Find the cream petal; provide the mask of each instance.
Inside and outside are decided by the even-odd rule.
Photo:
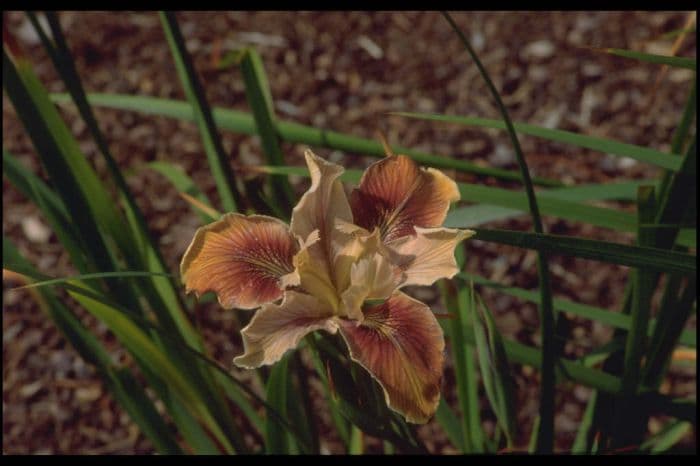
[[[246,216],[236,213],[230,213],[225,215],[219,220],[198,229],[181,262],[180,268],[182,280],[188,292],[194,291],[198,297],[209,290],[215,292],[222,307],[251,309],[279,299],[283,292],[280,282],[281,277],[293,271],[292,259],[298,248],[297,243],[286,224],[275,218],[259,215]]]
[[[342,185],[338,178],[345,169],[339,165],[331,163],[317,156],[308,149],[305,156],[311,177],[311,186],[303,196],[293,210],[290,228],[292,232],[300,238],[306,238],[315,230],[319,231],[321,242],[330,241],[335,230],[334,223],[337,219],[352,222],[352,213]]]
[[[293,258],[294,272],[284,277],[282,282],[289,283],[296,283],[304,290],[317,298],[325,304],[323,305],[337,311],[339,308],[339,301],[337,289],[332,277],[333,275],[327,261],[324,258],[322,252],[318,246],[320,239],[318,234],[318,230],[314,230],[303,244],[300,250]]]
[[[350,235],[334,228],[336,220],[352,222],[352,215],[344,189],[338,178],[344,170],[341,166],[326,161],[307,150],[304,155],[311,175],[311,186],[293,210],[290,229],[298,238],[307,238],[317,230],[319,239],[301,250],[293,261],[300,278],[301,286],[314,295],[315,291],[306,287],[318,288],[323,298],[336,309],[338,305],[338,294],[333,271],[334,250],[349,240]],[[335,297],[331,298],[331,289]]]
[[[275,363],[289,350],[296,348],[302,338],[312,331],[319,330],[325,330],[331,333],[336,333],[338,326],[336,319],[333,315],[331,310],[313,296],[295,291],[287,291],[281,304],[267,304],[257,311],[249,323],[242,331],[243,342],[245,350],[243,355],[234,358],[234,362],[237,366],[250,369]]]
[[[355,223],[369,230],[380,227],[384,242],[390,242],[405,236],[414,234],[414,227],[440,227],[444,221],[451,202],[459,199],[459,192],[456,183],[441,172],[432,168],[423,169],[409,157],[402,155],[392,155],[372,164],[363,174],[359,187],[352,192],[350,202]]]
[[[343,310],[340,314],[360,321],[364,318],[360,307],[366,299],[385,299],[390,295],[401,281],[401,271],[394,266],[385,254],[385,248],[381,241],[378,228],[370,234],[363,229],[355,233],[355,241],[345,248],[344,253],[339,254],[336,258],[337,270],[344,273],[336,273],[337,280],[341,287]]]
[[[415,285],[431,285],[436,281],[442,278],[451,278],[459,271],[454,254],[455,247],[462,241],[474,235],[475,231],[446,228],[427,228],[415,227],[416,235],[404,237],[387,245],[388,249],[392,252],[391,257],[392,262],[400,267],[404,273],[404,278],[400,286]]]
[[[358,325],[354,321],[340,320],[340,331],[349,348],[351,357],[365,368],[382,386],[388,406],[403,415],[407,421],[415,423],[425,423],[436,411],[440,396],[440,390],[444,360],[444,349],[445,345],[443,333],[434,315],[426,305],[409,297],[401,292],[396,292],[382,304],[364,310],[364,321]]]

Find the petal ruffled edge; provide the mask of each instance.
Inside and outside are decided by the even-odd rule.
[[[425,423],[434,415],[439,402],[443,368],[445,343],[442,330],[431,310],[424,304],[400,292],[396,292],[382,304],[364,309],[364,321],[360,324],[345,320],[340,320],[340,331],[350,351],[351,358],[364,367],[379,383],[384,391],[387,405],[404,416],[409,423]]]
[[[198,297],[209,290],[215,292],[221,306],[227,309],[234,308],[251,309],[276,300],[282,297],[283,290],[280,283],[281,278],[293,271],[292,260],[298,249],[298,244],[285,223],[277,219],[261,215],[246,216],[236,213],[224,214],[219,220],[198,229],[184,255],[180,265],[181,278],[187,293],[194,291]]]
[[[449,279],[459,272],[454,253],[455,249],[460,242],[467,239],[475,234],[474,230],[443,228],[427,228],[415,227],[416,235],[404,237],[386,246],[391,252],[392,261],[403,271],[404,277],[400,286],[417,285],[428,286],[440,279],[445,278]]]
[[[337,318],[333,316],[332,312],[313,296],[293,291],[287,291],[281,304],[267,304],[257,311],[247,326],[241,331],[244,347],[244,354],[234,358],[234,364],[240,367],[251,369],[264,365],[269,365],[279,361],[286,352],[297,347],[302,338],[311,332],[322,329],[334,334],[338,330]]]
[[[451,202],[459,199],[460,195],[456,183],[440,171],[432,168],[424,169],[406,155],[391,155],[369,166],[364,173],[358,187],[351,194],[350,203],[355,223],[370,231],[376,227],[380,228],[383,240],[387,243],[415,233],[414,227],[440,227],[444,221]]]

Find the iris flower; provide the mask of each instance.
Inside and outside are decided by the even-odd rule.
[[[430,285],[440,278],[451,278],[458,270],[454,256],[454,247],[475,232],[441,227],[451,202],[460,199],[456,183],[438,170],[421,168],[411,159],[402,155],[391,155],[369,166],[348,199],[339,178],[344,169],[319,157],[308,150],[304,154],[311,176],[311,186],[293,210],[290,226],[273,217],[230,213],[197,231],[181,262],[181,274],[187,292],[194,291],[197,296],[209,291],[215,292],[222,307],[246,309],[260,308],[242,331],[245,352],[233,360],[237,366],[249,368],[273,364],[311,332],[318,330],[341,334],[348,347],[351,358],[365,368],[383,388],[387,405],[413,423],[424,423],[434,414],[439,401],[444,359],[444,336],[435,316],[428,306],[403,293],[400,288],[411,285]]]

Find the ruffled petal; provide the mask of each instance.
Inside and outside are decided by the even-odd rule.
[[[441,172],[432,168],[424,169],[420,167],[409,157],[402,155],[392,155],[372,164],[363,174],[359,187],[352,192],[350,202],[355,223],[371,231],[376,227],[380,228],[384,242],[388,243],[404,236],[415,234],[414,227],[440,227],[444,221],[450,203],[460,198],[456,183]]]
[[[378,228],[371,234],[359,227],[353,234],[353,241],[346,243],[346,247],[336,255],[336,279],[341,293],[343,306],[341,315],[360,321],[364,319],[361,307],[364,301],[370,299],[386,299],[402,281],[402,271],[393,264],[385,254],[385,248],[381,241]]]
[[[181,262],[180,268],[182,280],[188,292],[194,291],[198,297],[209,290],[215,292],[222,307],[233,308],[251,309],[276,300],[282,296],[283,291],[280,284],[280,278],[293,271],[292,259],[298,248],[297,243],[286,224],[274,218],[260,215],[245,216],[237,213],[228,213],[219,220],[198,229]]]
[[[239,366],[250,369],[275,363],[290,349],[296,348],[302,338],[310,332],[322,329],[335,334],[338,328],[336,319],[332,314],[332,310],[326,307],[318,300],[310,295],[293,291],[287,291],[281,304],[267,304],[257,311],[249,324],[241,331],[245,350],[243,355],[234,358],[234,363]]]
[[[475,231],[446,228],[427,228],[415,227],[416,235],[403,237],[387,246],[391,253],[392,262],[400,267],[404,274],[401,286],[414,285],[423,285],[428,286],[442,278],[451,278],[459,271],[454,254],[455,247],[462,241],[474,235]]]
[[[364,321],[359,326],[355,322],[344,320],[340,321],[340,330],[350,350],[351,357],[369,371],[383,388],[388,406],[403,415],[407,421],[415,423],[425,423],[435,413],[439,400],[444,358],[444,338],[442,330],[430,309],[424,304],[411,298],[400,292],[396,292],[382,304],[364,310]]]
[[[326,161],[307,150],[304,155],[311,175],[311,186],[293,210],[290,229],[294,235],[307,242],[308,247],[304,248],[295,260],[302,287],[306,288],[304,281],[311,281],[315,284],[328,285],[335,290],[337,305],[337,286],[333,273],[334,269],[333,265],[334,251],[350,239],[350,235],[334,228],[336,220],[348,222],[352,222],[352,215],[344,189],[338,178],[344,170],[341,166]],[[317,241],[308,241],[314,235],[318,235]],[[310,273],[311,277],[304,278],[304,273]],[[326,290],[322,294],[328,298]],[[313,290],[306,290],[313,294]]]

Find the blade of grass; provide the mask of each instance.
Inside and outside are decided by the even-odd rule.
[[[615,408],[615,414],[613,422],[615,426],[615,433],[613,437],[612,448],[620,448],[633,442],[646,430],[646,426],[640,427],[639,423],[643,417],[644,406],[639,406],[637,396],[641,380],[641,367],[646,347],[646,339],[648,332],[648,324],[651,313],[651,300],[655,285],[654,273],[648,269],[639,268],[633,271],[634,282],[632,306],[630,316],[631,320],[630,329],[625,339],[624,364],[621,392]],[[638,214],[640,223],[653,221],[654,214],[656,210],[654,191],[653,187],[639,187]],[[654,230],[639,228],[637,236],[639,246],[648,246],[654,244]]]
[[[568,131],[546,128],[523,123],[513,123],[514,130],[522,134],[533,136],[552,141],[589,149],[613,155],[628,157],[646,163],[664,168],[676,172],[680,166],[680,160],[667,153],[641,146],[634,145],[603,138],[589,136]],[[391,112],[395,115],[418,119],[497,129],[507,129],[507,125],[502,120],[498,120],[474,117],[406,112]]]
[[[182,35],[173,12],[160,12],[159,14],[164,31],[174,59],[177,71],[188,99],[193,116],[199,127],[204,147],[222,204],[223,209],[228,212],[235,212],[241,204],[241,197],[237,190],[234,177],[216,129],[212,113],[188,52]]]
[[[551,254],[561,254],[590,259],[632,267],[650,268],[659,271],[677,272],[693,276],[696,276],[696,256],[657,248],[624,245],[622,244],[556,235],[504,230],[475,228],[476,234],[473,239],[499,243],[529,249],[544,250]]]
[[[592,50],[626,58],[628,58],[655,64],[667,65],[673,67],[684,68],[694,70],[696,69],[696,59],[694,58],[679,57],[653,54],[643,52],[614,48],[605,48],[601,49],[591,48]]]
[[[112,203],[82,154],[76,142],[61,119],[57,111],[49,101],[45,90],[34,74],[29,63],[21,59],[17,59],[17,67],[3,47],[3,85],[36,149],[40,159],[65,205],[71,206],[70,214],[83,247],[90,252],[86,256],[92,259],[94,269],[102,271],[115,271],[119,269],[116,258],[107,245],[113,238],[102,229],[110,222],[119,221],[118,213],[110,210]],[[110,284],[116,296],[124,303],[133,306],[131,309],[138,310],[134,291],[129,284],[118,280]]]
[[[156,269],[162,267],[157,258],[158,252],[152,249],[145,250],[146,267],[140,267],[143,241],[139,244],[124,227],[123,217],[96,175],[81,153],[77,144],[50,101],[46,92],[32,72],[28,64],[20,61],[20,79],[4,49],[3,68],[6,87],[15,100],[25,104],[18,113],[25,113],[25,126],[40,150],[44,162],[57,170],[57,175],[71,206],[84,205],[88,207],[75,209],[77,222],[89,223],[94,218],[96,234],[85,235],[91,239],[97,238],[96,249],[91,247],[89,257],[95,258],[100,271],[119,271],[117,257],[120,251],[130,267]],[[178,297],[174,290],[166,285],[166,281],[152,283],[159,293],[154,293],[146,286],[144,290],[159,320],[175,335],[181,335],[196,346],[201,345],[184,312],[178,310]],[[198,366],[179,353],[168,351],[183,372],[187,373],[205,398],[221,406],[212,413],[235,442],[237,437],[236,428],[228,410],[224,408],[222,396],[213,385],[211,377]],[[131,312],[142,312],[135,283],[118,280],[108,282],[115,299]],[[112,241],[117,244],[119,251],[106,247]],[[134,215],[127,215],[128,224],[133,227]],[[71,202],[76,195],[81,196],[78,202]],[[237,442],[237,447],[243,447],[243,442]],[[105,240],[99,241],[103,232]],[[52,175],[56,173],[47,168]]]
[[[696,294],[697,286],[694,280],[689,280],[679,297],[669,296],[662,301],[662,308],[665,312],[659,314],[658,320],[659,324],[652,336],[649,352],[649,357],[644,367],[643,378],[645,384],[652,387],[657,388],[661,385],[664,376],[670,364],[674,350],[679,342],[683,343],[683,329],[693,309],[693,305],[697,298]],[[678,291],[673,286],[672,291]]]
[[[472,318],[476,346],[484,387],[491,406],[496,416],[497,422],[506,437],[507,448],[512,448],[515,431],[515,418],[513,392],[513,382],[507,357],[503,347],[503,343],[492,316],[479,296],[474,294],[473,285],[470,283],[473,297]]]
[[[286,417],[287,413],[287,392],[289,387],[288,380],[288,367],[289,355],[285,355],[282,359],[272,367],[267,383],[266,392],[266,399],[282,416]],[[290,454],[290,447],[287,435],[283,428],[275,418],[269,417],[265,423],[265,450],[267,454]]]
[[[454,361],[458,400],[461,412],[461,429],[463,436],[464,453],[484,453],[483,431],[481,425],[477,377],[477,373],[474,361],[475,357],[473,349],[465,343],[464,336],[462,332],[463,322],[471,325],[472,319],[470,308],[470,303],[473,295],[467,287],[455,287],[451,281],[441,281],[440,285],[446,309],[452,310],[453,318],[447,320],[447,333],[452,345]],[[454,251],[459,269],[463,268],[465,260],[465,247],[459,247]]]
[[[464,435],[460,421],[457,416],[449,406],[443,397],[441,397],[436,411],[435,418],[442,427],[453,446],[463,453],[467,452],[464,442]]]
[[[276,127],[276,119],[269,87],[261,57],[254,49],[248,48],[242,52],[239,66],[243,76],[247,101],[252,111],[256,129],[261,141],[269,165],[278,166],[285,166],[285,160],[279,144],[279,138]],[[293,200],[294,195],[287,178],[279,176],[273,176],[270,180],[272,193],[277,205],[281,207],[282,217],[288,218],[294,204]]]
[[[620,329],[629,330],[630,326],[630,316],[603,309],[563,299],[553,299],[554,308],[558,312],[567,312],[588,319],[597,321],[605,325]],[[461,272],[456,276],[465,282],[472,281],[479,285],[487,286],[496,289],[500,292],[529,301],[537,303],[540,298],[539,293],[527,290],[521,288],[504,285],[485,279],[485,278],[475,274]],[[681,332],[679,343],[695,349],[697,336],[695,332],[688,330]],[[656,326],[656,320],[652,319],[649,324],[648,336],[651,336]]]
[[[141,269],[148,263],[142,259],[150,256],[154,271],[166,272],[165,263],[159,249],[150,234],[145,220],[132,195],[101,131],[89,104],[76,68],[55,12],[47,11],[46,15],[53,39],[49,40],[32,12],[27,12],[28,16],[68,90],[105,161],[123,204],[133,233],[131,237],[113,232],[114,237],[118,240],[118,244],[130,268]],[[201,346],[186,322],[182,302],[175,290],[174,281],[160,281],[150,287],[148,282],[140,282],[141,287],[153,308],[161,319],[173,322],[191,343]],[[166,317],[161,310],[167,310],[170,315]],[[109,225],[114,231],[116,223]],[[134,244],[138,242],[142,243],[140,248]],[[117,219],[110,214],[109,218]],[[121,230],[120,224],[117,230]]]
[[[41,306],[68,341],[85,361],[96,366],[97,370],[118,402],[161,454],[178,454],[182,452],[171,432],[140,385],[128,369],[114,366],[111,356],[93,334],[87,330],[73,312],[60,302],[50,290],[41,288],[35,291],[45,304]],[[7,263],[15,264],[28,272],[29,277],[37,273],[28,261],[23,257],[12,243],[3,236],[3,267]]]
[[[693,428],[692,424],[686,421],[675,420],[670,422],[665,426],[656,434],[640,445],[640,450],[655,454],[665,453],[684,438],[687,434],[691,432]]]
[[[194,183],[190,177],[179,167],[171,163],[162,161],[156,161],[147,164],[144,168],[152,169],[167,178],[185,200],[193,206],[195,211],[205,224],[220,218],[218,217],[209,200]]]
[[[277,133],[284,141],[304,144],[377,157],[385,157],[385,150],[381,143],[367,139],[281,120],[277,120]],[[89,102],[95,105],[187,120],[195,122],[195,116],[190,105],[186,102],[151,97],[95,93],[88,96]],[[390,146],[394,153],[407,155],[424,165],[493,177],[506,180],[520,180],[520,176],[517,172],[481,166],[460,160],[431,154],[399,146]],[[215,122],[220,128],[250,135],[257,134],[253,118],[249,113],[213,107],[212,115]],[[534,177],[535,184],[543,186],[562,186],[558,181]],[[69,102],[67,95],[58,93],[51,95],[55,103]]]
[[[537,452],[542,453],[549,453],[553,452],[554,432],[554,362],[557,358],[554,343],[554,332],[555,326],[549,273],[547,265],[547,257],[546,252],[539,250],[537,264],[542,302],[540,308],[541,334],[543,351],[541,370],[540,415],[541,420],[539,428]],[[515,131],[509,115],[489,75],[471,46],[469,41],[446,11],[441,13],[459,37],[487,85],[498,107],[509,133],[520,169],[521,177],[527,196],[529,209],[532,216],[534,232],[540,234],[544,232],[530,174]]]

